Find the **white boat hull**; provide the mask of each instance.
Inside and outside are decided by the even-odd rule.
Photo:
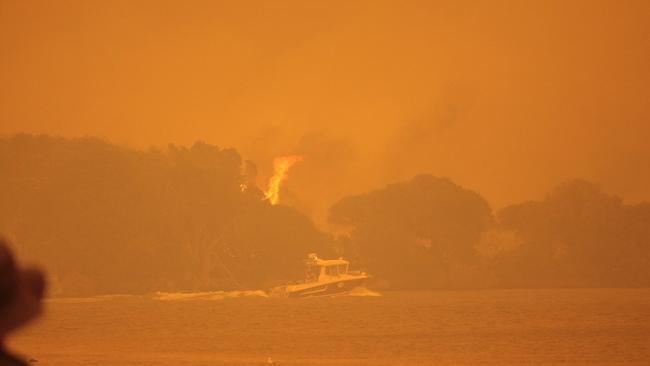
[[[363,286],[369,278],[363,274],[358,276],[350,276],[347,278],[342,278],[326,282],[315,282],[293,285],[281,286],[272,290],[272,294],[290,298],[299,298],[323,296],[333,296],[347,293],[358,287]]]

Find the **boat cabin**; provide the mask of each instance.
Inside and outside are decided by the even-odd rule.
[[[326,280],[348,274],[349,261],[341,259],[325,260],[318,258],[314,255],[309,255],[309,258],[307,262],[306,277],[306,282],[314,282]]]

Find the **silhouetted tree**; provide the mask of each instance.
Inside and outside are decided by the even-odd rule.
[[[650,221],[650,210],[647,204],[632,206],[623,204],[620,198],[603,193],[595,184],[582,180],[573,180],[560,185],[550,192],[543,201],[512,205],[499,211],[497,217],[502,228],[516,233],[522,240],[522,245],[499,260],[499,265],[494,267],[505,285],[526,286],[637,286],[650,284],[650,232],[648,228]]]
[[[350,251],[357,254],[376,277],[388,280],[397,288],[419,288],[467,286],[467,274],[473,271],[477,253],[475,249],[482,233],[492,222],[491,210],[486,201],[476,193],[465,189],[444,178],[438,178],[427,175],[420,175],[409,181],[390,185],[383,189],[361,195],[344,198],[331,208],[329,220],[333,224],[350,227]]]

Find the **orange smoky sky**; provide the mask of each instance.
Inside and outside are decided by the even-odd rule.
[[[262,175],[270,176],[275,155],[302,154],[306,160],[294,168],[288,186],[298,205],[318,216],[338,198],[424,173],[445,176],[482,194],[495,207],[538,197],[559,182],[576,176],[600,183],[603,188],[632,202],[650,199],[650,7],[649,1],[258,1],[49,1],[1,0],[0,5],[0,134],[43,133],[72,137],[91,135],[139,148],[170,143],[189,144],[197,140],[239,150],[244,157],[257,163]]]

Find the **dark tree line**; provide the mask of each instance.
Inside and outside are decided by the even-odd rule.
[[[650,203],[626,205],[618,197],[605,194],[594,184],[581,180],[570,181],[556,187],[541,201],[507,206],[493,215],[486,202],[477,194],[462,188],[445,179],[419,175],[410,181],[391,185],[384,189],[343,199],[330,209],[330,222],[348,228],[348,234],[339,239],[340,249],[346,254],[358,257],[381,282],[396,288],[570,287],[650,286]]]
[[[493,266],[504,286],[601,286],[605,287],[628,286],[650,286],[650,203],[627,205],[618,197],[603,193],[596,185],[582,180],[575,180],[560,185],[550,192],[543,201],[528,202],[507,207],[496,213],[502,230],[510,230],[519,236],[521,244],[509,254],[500,256],[498,266]]]
[[[236,151],[199,142],[188,148],[171,145],[163,150],[138,151],[93,138],[67,139],[44,136],[19,135],[0,139],[0,233],[16,243],[19,255],[45,264],[56,291],[64,295],[100,293],[141,293],[153,291],[198,291],[222,289],[255,289],[302,277],[302,261],[307,253],[316,252],[323,256],[343,255],[374,276],[374,286],[396,289],[600,286],[650,286],[650,203],[627,205],[619,198],[602,192],[596,185],[579,179],[556,186],[543,200],[511,205],[494,213],[481,196],[446,179],[423,175],[369,193],[343,198],[330,208],[330,222],[340,229],[335,239],[314,227],[309,218],[289,206],[270,206],[255,183],[255,165],[242,160]]]
[[[18,245],[18,251],[24,256],[46,264],[54,287],[67,294],[132,292],[258,288],[278,280],[300,277],[303,271],[301,259],[310,251],[326,252],[331,246],[328,237],[316,229],[307,218],[289,207],[273,206],[262,200],[259,190],[254,186],[242,191],[242,186],[251,179],[241,172],[254,169],[242,169],[242,161],[236,150],[219,148],[200,142],[189,148],[170,145],[166,150],[137,151],[92,138],[67,139],[44,136],[19,135],[0,140],[0,232]]]

